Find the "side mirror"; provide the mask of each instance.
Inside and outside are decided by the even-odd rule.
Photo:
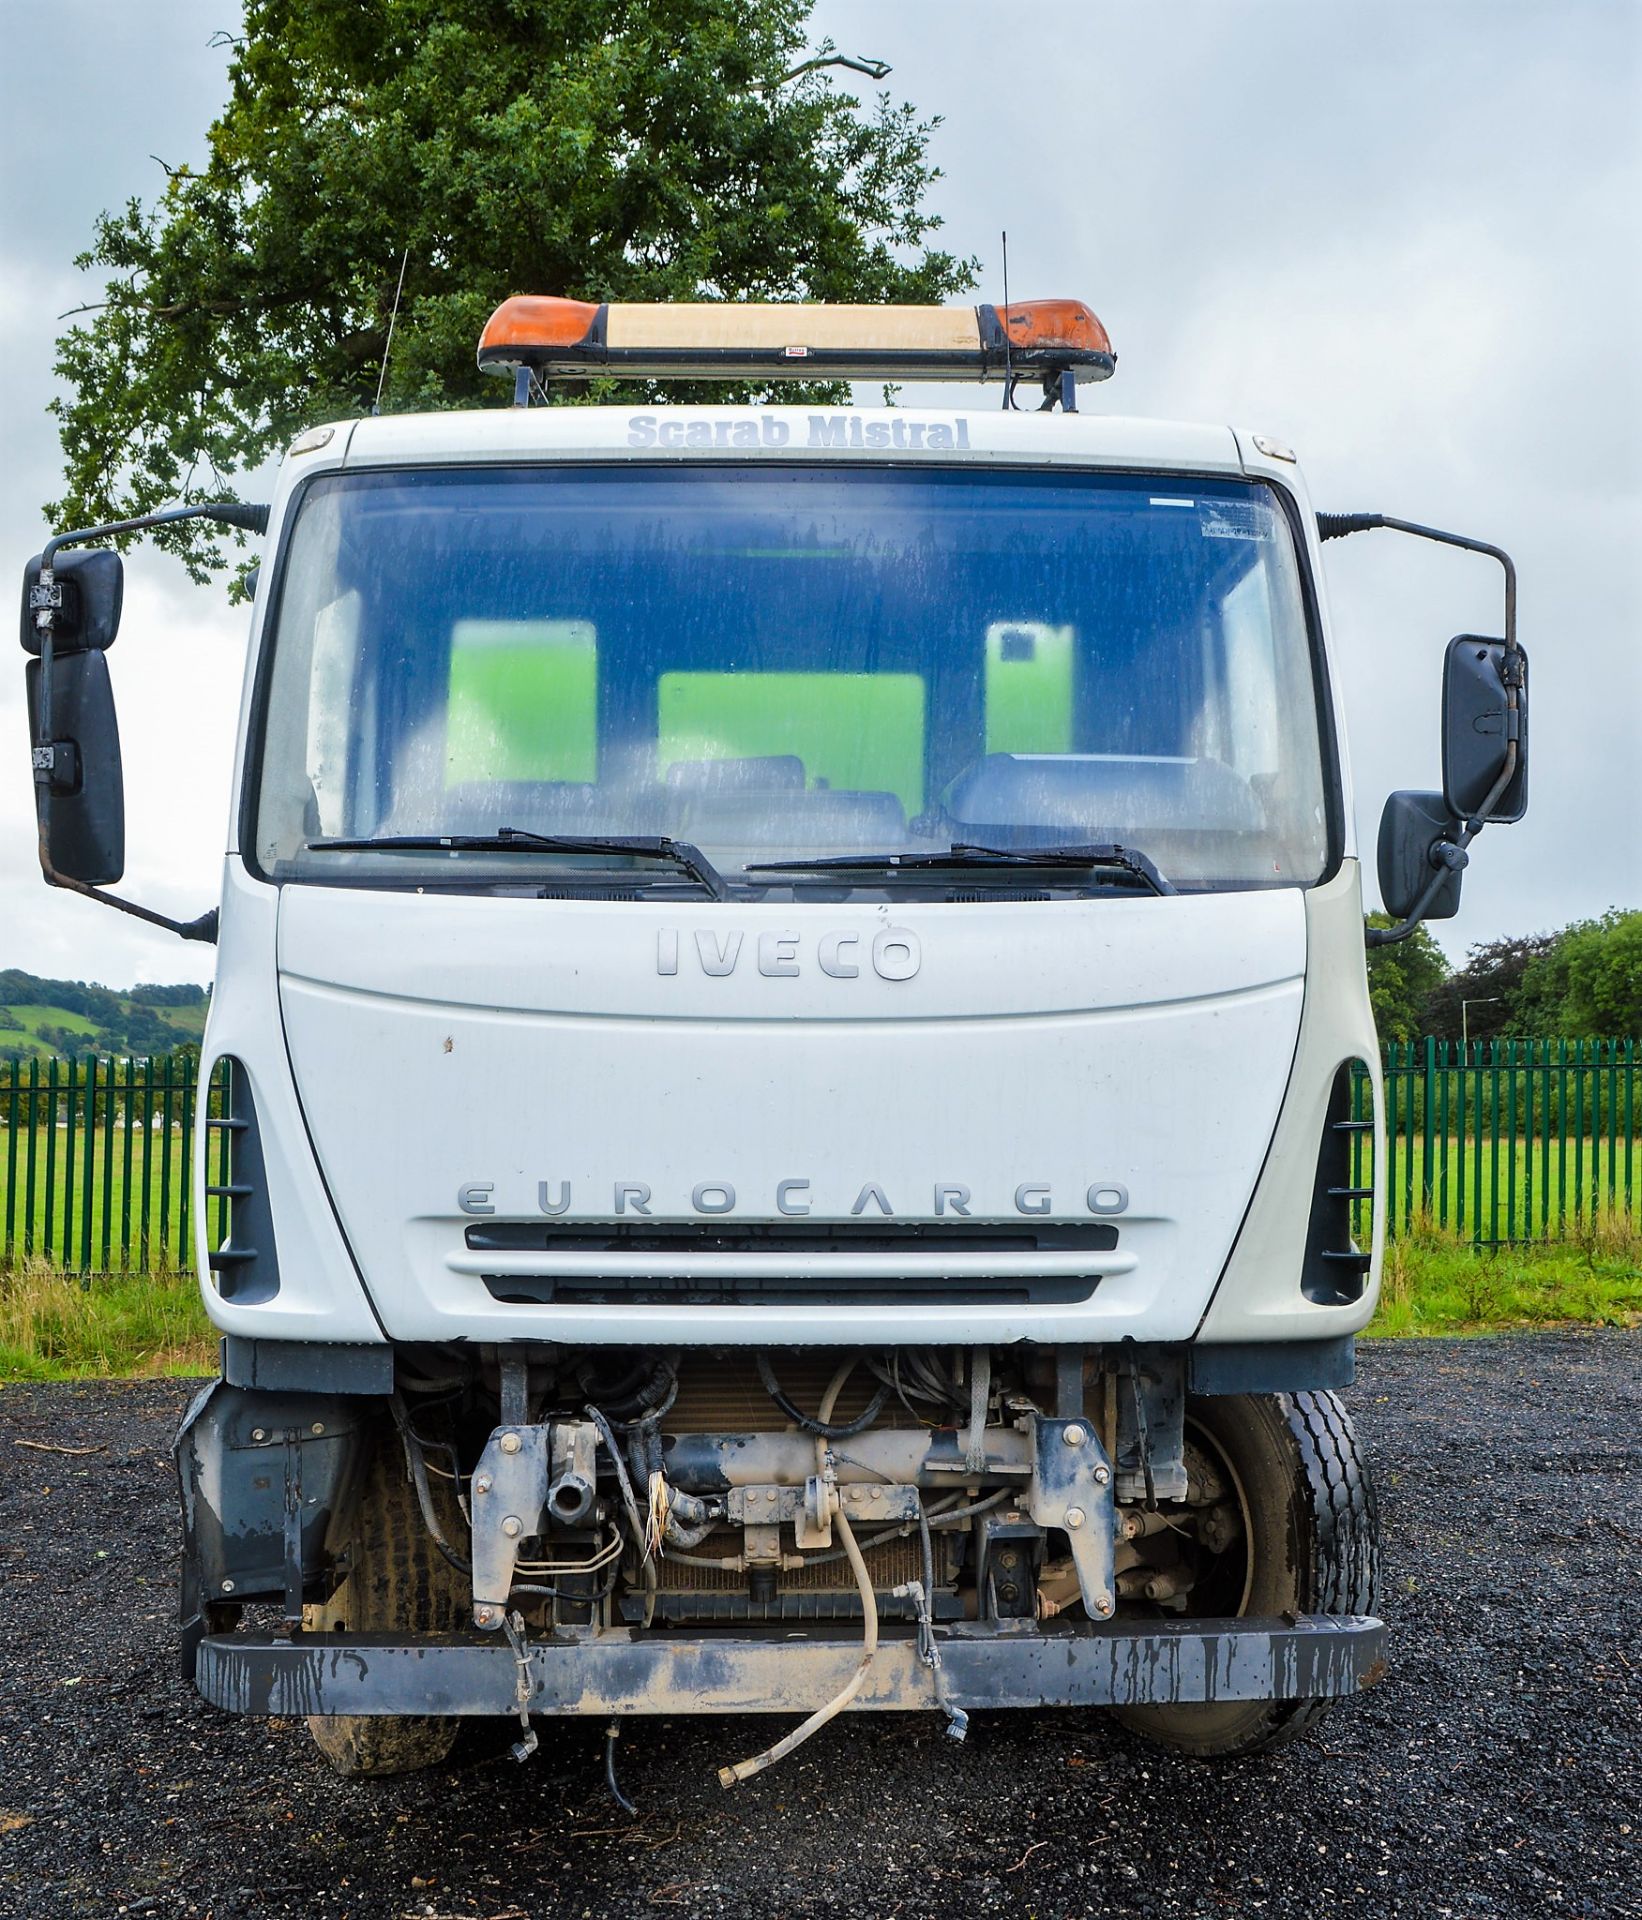
[[[1381,896],[1386,912],[1399,922],[1413,911],[1434,875],[1441,867],[1449,869],[1423,916],[1428,919],[1451,918],[1458,912],[1465,854],[1452,843],[1460,828],[1441,794],[1403,791],[1388,796],[1379,829],[1377,866]],[[1433,858],[1434,849],[1448,849]]]
[[[55,653],[49,667],[49,740],[41,744],[39,728],[42,662],[32,658],[26,664],[27,689],[42,867],[47,874],[99,887],[120,880],[124,864],[123,776],[117,720],[106,658],[100,648]]]
[[[53,641],[56,651],[105,650],[114,642],[120,621],[123,597],[123,560],[114,549],[83,549],[57,552],[53,562],[53,586],[47,589],[40,587],[41,555],[34,556],[24,573],[21,615],[21,642],[25,652],[37,656],[41,651],[37,614],[48,604],[53,612]]]
[[[1503,670],[1507,646],[1500,640],[1463,634],[1450,641],[1445,655],[1442,704],[1443,802],[1451,815],[1461,821],[1474,817],[1491,792],[1506,763],[1510,721]],[[1527,806],[1528,698],[1526,655],[1518,648],[1522,677],[1515,718],[1518,759],[1511,780],[1485,819],[1506,825],[1522,819]]]

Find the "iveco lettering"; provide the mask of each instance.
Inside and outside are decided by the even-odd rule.
[[[734,1788],[846,1710],[936,1710],[957,1740],[978,1708],[1099,1709],[1186,1755],[1244,1756],[1295,1738],[1384,1669],[1374,1491],[1340,1393],[1379,1288],[1384,1140],[1341,695],[1321,590],[1322,542],[1381,528],[1491,556],[1505,573],[1503,631],[1432,644],[1431,716],[1443,739],[1440,789],[1388,798],[1376,852],[1389,941],[1456,911],[1472,840],[1526,808],[1528,683],[1510,558],[1481,541],[1373,513],[1315,512],[1293,452],[1264,435],[1091,412],[1116,356],[1097,316],[1074,299],[956,309],[605,304],[533,295],[504,301],[478,344],[514,407],[336,421],[294,442],[268,507],[194,505],[54,537],[28,568],[21,615],[44,878],[219,947],[201,1073],[228,1086],[194,1156],[199,1268],[223,1363],[179,1432],[186,1668],[205,1699],[234,1713],[300,1716],[337,1769],[376,1775],[442,1762],[465,1715],[515,1719],[521,1760],[567,1715],[744,1714],[719,1776]],[[181,923],[125,897],[121,768],[108,662],[121,607],[120,533],[211,515],[264,534],[219,907]],[[976,382],[973,408],[547,405],[563,388],[601,380]]]

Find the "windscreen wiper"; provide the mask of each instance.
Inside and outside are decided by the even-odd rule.
[[[1143,853],[1114,844],[1073,844],[1011,848],[998,848],[956,841],[947,849],[939,851],[838,856],[753,863],[742,868],[745,873],[778,872],[925,871],[959,866],[969,868],[1058,868],[1075,871],[1102,870],[1130,874],[1160,896],[1178,891]]]
[[[612,836],[545,834],[503,826],[491,834],[399,835],[352,838],[321,838],[306,842],[309,851],[364,851],[368,850],[506,852],[519,851],[628,856],[665,861],[703,885],[715,898],[724,899],[727,891],[723,877],[693,844],[666,836]]]

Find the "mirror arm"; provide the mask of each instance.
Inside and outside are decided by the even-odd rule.
[[[41,574],[49,573],[58,551],[68,546],[195,518],[209,518],[257,534],[266,533],[272,510],[267,504],[229,502],[205,502],[157,510],[153,513],[52,536],[41,555]]]
[[[1362,513],[1334,514],[1319,512],[1316,517],[1321,541],[1370,530],[1385,529],[1482,554],[1498,561],[1504,573],[1505,603],[1505,655],[1500,667],[1506,695],[1507,746],[1503,768],[1489,794],[1452,839],[1438,839],[1431,848],[1434,875],[1408,915],[1393,928],[1367,930],[1365,943],[1373,948],[1406,939],[1423,919],[1449,871],[1468,864],[1467,848],[1515,777],[1520,751],[1519,691],[1524,683],[1524,668],[1517,637],[1517,573],[1511,556],[1498,546],[1466,536],[1380,514]]]
[[[1365,946],[1374,948],[1393,944],[1407,938],[1420,925],[1451,871],[1463,870],[1470,862],[1466,847],[1481,826],[1481,821],[1467,823],[1455,838],[1440,837],[1432,843],[1429,858],[1435,872],[1407,915],[1392,928],[1365,928]]]
[[[99,539],[205,517],[258,535],[267,532],[272,508],[265,504],[234,502],[206,502],[158,510],[152,513],[53,536],[42,550],[37,583],[30,593],[30,604],[35,613],[35,626],[41,637],[41,659],[48,659],[56,612],[61,603],[61,591],[54,577],[54,561],[62,549]],[[41,722],[49,713],[49,698],[42,684]],[[50,744],[43,725],[37,744]]]
[[[1319,512],[1316,516],[1320,540],[1344,537],[1362,531],[1382,529],[1395,531],[1485,555],[1499,561],[1505,575],[1505,643],[1508,655],[1515,659],[1517,652],[1517,578],[1514,563],[1507,552],[1495,545],[1469,537],[1384,515],[1365,513],[1334,514]]]
[[[42,832],[40,847],[42,875],[48,885],[74,891],[95,902],[131,915],[175,934],[182,939],[216,944],[219,915],[215,907],[190,921],[180,921],[89,884],[61,874],[50,864]]]

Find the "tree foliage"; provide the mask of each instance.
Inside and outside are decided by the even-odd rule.
[[[1462,967],[1434,978],[1426,957],[1414,957],[1413,967],[1387,965],[1414,943],[1369,951],[1370,985],[1383,1040],[1428,1035],[1439,1039],[1485,1041],[1507,1036],[1533,1039],[1642,1037],[1642,910],[1615,909],[1598,918],[1575,922],[1558,932],[1504,937],[1472,946]]]
[[[1369,996],[1379,1038],[1382,1044],[1411,1040],[1422,1035],[1425,1006],[1448,976],[1448,964],[1442,952],[1423,925],[1406,938],[1391,945],[1367,949]],[[1395,923],[1385,914],[1367,915],[1368,926],[1386,928]]]
[[[1517,1000],[1519,1028],[1572,1038],[1642,1036],[1642,910],[1611,909],[1600,918],[1571,924],[1527,968]]]
[[[1464,965],[1449,975],[1434,991],[1423,1009],[1421,1031],[1437,1038],[1458,1041],[1467,1034],[1472,1041],[1487,1040],[1509,1034],[1533,1037],[1555,1030],[1525,1008],[1522,989],[1530,967],[1555,948],[1559,935],[1543,933],[1505,937],[1471,946]]]
[[[507,384],[477,372],[474,351],[485,317],[508,294],[538,291],[594,300],[724,299],[936,302],[973,284],[974,265],[931,247],[929,122],[882,94],[869,110],[821,67],[801,72],[811,0],[249,0],[230,69],[231,99],[211,129],[204,170],[173,169],[155,207],[136,201],[101,217],[80,266],[107,274],[105,297],[59,339],[58,370],[72,392],[55,402],[67,467],[66,493],[48,509],[56,525],[91,524],[182,498],[231,498],[230,476],[262,461],[308,423],[367,412],[376,396],[402,258],[405,278],[383,398],[385,409],[434,409],[506,402]],[[164,535],[200,579],[223,558],[210,533],[194,525]],[[643,393],[606,382],[604,399]]]

